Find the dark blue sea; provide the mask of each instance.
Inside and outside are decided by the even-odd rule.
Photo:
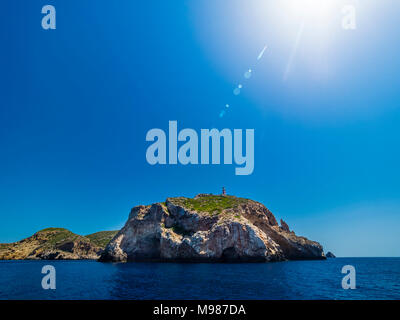
[[[229,264],[155,263],[129,263],[123,264],[101,263],[94,261],[0,261],[0,299],[204,299],[400,299],[400,258],[337,258],[324,261],[296,261],[273,263]],[[49,264],[56,268],[56,290],[43,290],[41,284],[43,275],[41,271],[43,266]],[[353,265],[356,270],[356,289],[343,290],[341,283],[344,276],[341,272],[343,265]]]

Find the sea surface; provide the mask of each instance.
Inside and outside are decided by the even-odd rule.
[[[324,261],[292,261],[288,262],[231,264],[221,263],[137,263],[116,264],[91,261],[0,261],[0,299],[175,299],[357,299],[400,299],[400,258],[337,258]],[[43,290],[41,283],[44,276],[41,272],[44,265],[53,265],[56,270],[56,290]],[[343,290],[341,282],[344,275],[341,271],[344,265],[353,265],[356,270],[356,289]]]

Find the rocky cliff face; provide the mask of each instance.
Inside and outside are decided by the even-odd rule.
[[[168,198],[165,203],[158,203],[147,206],[138,206],[133,208],[125,225],[110,242],[100,257],[101,261],[123,262],[128,261],[262,261],[278,261],[300,259],[325,259],[322,246],[318,243],[296,235],[290,231],[286,224],[283,228],[279,226],[273,214],[262,204],[251,200],[229,196],[199,195],[193,199],[185,198]]]
[[[115,231],[105,232],[101,232],[84,237],[73,233],[67,229],[61,228],[47,228],[36,233],[32,236],[14,243],[4,244],[0,244],[0,260],[23,260],[27,259],[60,260],[92,259],[97,260],[103,251],[106,244],[116,233]]]

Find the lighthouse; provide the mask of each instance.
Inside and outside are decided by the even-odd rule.
[[[222,187],[222,196],[226,196],[226,192],[225,187]]]

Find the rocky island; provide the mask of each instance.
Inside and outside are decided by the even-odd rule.
[[[63,228],[46,228],[25,239],[12,243],[0,244],[0,260],[71,260],[90,259],[97,260],[100,256],[108,242],[109,242],[118,231],[105,231],[99,232],[85,236],[81,236]]]
[[[223,262],[227,261],[236,262],[264,262],[309,259],[325,259],[322,246],[318,243],[296,235],[285,222],[281,221],[280,226],[273,214],[262,204],[252,200],[225,195],[200,194],[193,198],[180,197],[167,199],[164,203],[157,203],[145,206],[141,205],[133,208],[125,225],[114,237],[105,248],[100,257],[100,261],[124,262],[131,261],[180,261],[203,262]]]
[[[329,252],[326,253],[326,257],[329,258],[336,258],[336,257],[333,253],[329,251]]]

